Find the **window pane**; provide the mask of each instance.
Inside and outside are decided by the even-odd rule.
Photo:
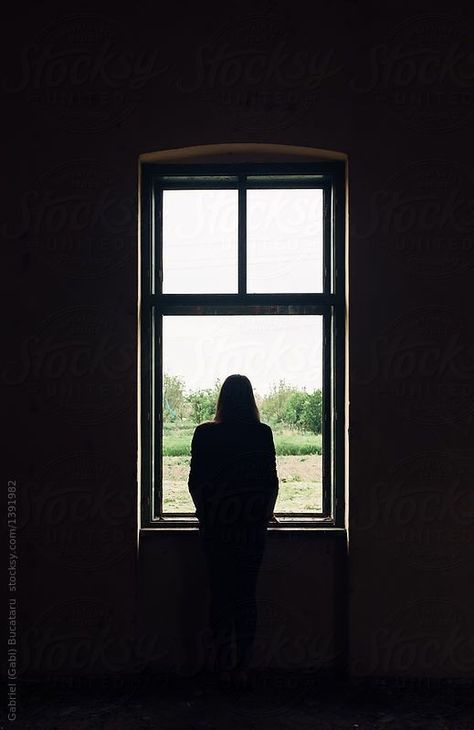
[[[197,424],[213,418],[220,385],[229,374],[238,373],[247,375],[253,386],[262,421],[272,426],[277,455],[277,467],[280,485],[275,511],[302,513],[322,511],[322,449],[321,426],[322,352],[322,315],[215,315],[211,316],[163,316],[163,513],[195,511],[187,489],[192,434]]]
[[[252,293],[261,293],[320,292],[323,288],[323,191],[319,189],[256,189],[247,191],[247,292]]]
[[[163,195],[163,293],[234,293],[238,291],[238,271],[237,266],[238,244],[238,190],[164,190]]]

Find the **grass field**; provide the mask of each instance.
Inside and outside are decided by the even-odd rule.
[[[321,475],[322,460],[321,453],[321,435],[298,431],[277,425],[272,427],[276,452],[277,470],[279,478],[279,493],[274,512],[300,512],[320,510],[322,494]],[[188,423],[177,426],[165,424],[164,428],[163,451],[163,507],[165,512],[194,512],[194,506],[189,494],[187,484],[190,462],[190,449],[194,426]]]
[[[321,435],[317,435],[310,432],[302,432],[284,427],[278,426],[272,427],[275,446],[277,455],[298,455],[321,454],[322,450]],[[191,441],[194,430],[194,426],[186,425],[173,426],[165,425],[163,431],[163,456],[182,456],[190,454]]]

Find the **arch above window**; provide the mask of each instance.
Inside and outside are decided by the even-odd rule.
[[[267,143],[220,143],[216,144],[202,145],[160,150],[141,154],[139,160],[143,163],[180,164],[191,163],[204,164],[213,163],[266,162],[280,163],[340,160],[347,161],[347,154],[342,152],[304,146]]]

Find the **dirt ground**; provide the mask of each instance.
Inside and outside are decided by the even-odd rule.
[[[20,685],[18,695],[18,714],[15,722],[0,721],[0,729],[31,730],[168,730],[293,730],[299,728],[305,730],[474,730],[474,686],[464,687],[401,686],[374,688],[333,681],[328,683],[301,677],[295,679],[274,675],[254,680],[253,688],[242,690],[220,689],[215,679],[140,679],[118,689],[107,689],[97,680],[77,689],[27,683]]]
[[[322,464],[322,457],[319,455],[306,455],[302,456],[294,455],[290,456],[277,456],[277,469],[278,475],[281,480],[288,480],[295,476],[299,477],[300,481],[309,482],[314,481],[321,482]],[[186,456],[169,456],[163,458],[163,478],[175,481],[187,481],[189,474],[189,469],[190,459]]]
[[[309,455],[303,456],[292,455],[288,456],[277,456],[277,471],[279,479],[279,495],[276,507],[277,512],[292,511],[296,512],[317,511],[321,508],[321,501],[322,457],[318,455]],[[163,458],[164,511],[195,511],[186,486],[189,474],[189,457],[183,456],[172,456]]]

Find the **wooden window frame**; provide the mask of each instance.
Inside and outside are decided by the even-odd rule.
[[[279,521],[273,528],[344,529],[345,514],[344,493],[345,476],[345,289],[345,162],[340,159],[320,162],[206,164],[200,163],[172,164],[149,162],[142,163],[140,202],[140,290],[139,307],[140,346],[140,473],[141,491],[140,508],[142,528],[175,528],[198,529],[197,518],[189,513],[162,513],[162,458],[153,456],[162,453],[162,389],[155,384],[162,383],[162,319],[163,315],[270,314],[319,314],[323,316],[323,411],[322,415],[323,469],[323,507],[321,513],[276,513]],[[246,188],[323,188],[323,291],[319,293],[246,293]],[[220,189],[228,187],[239,190],[238,241],[238,292],[227,294],[162,294],[162,230],[161,207],[163,189]]]

